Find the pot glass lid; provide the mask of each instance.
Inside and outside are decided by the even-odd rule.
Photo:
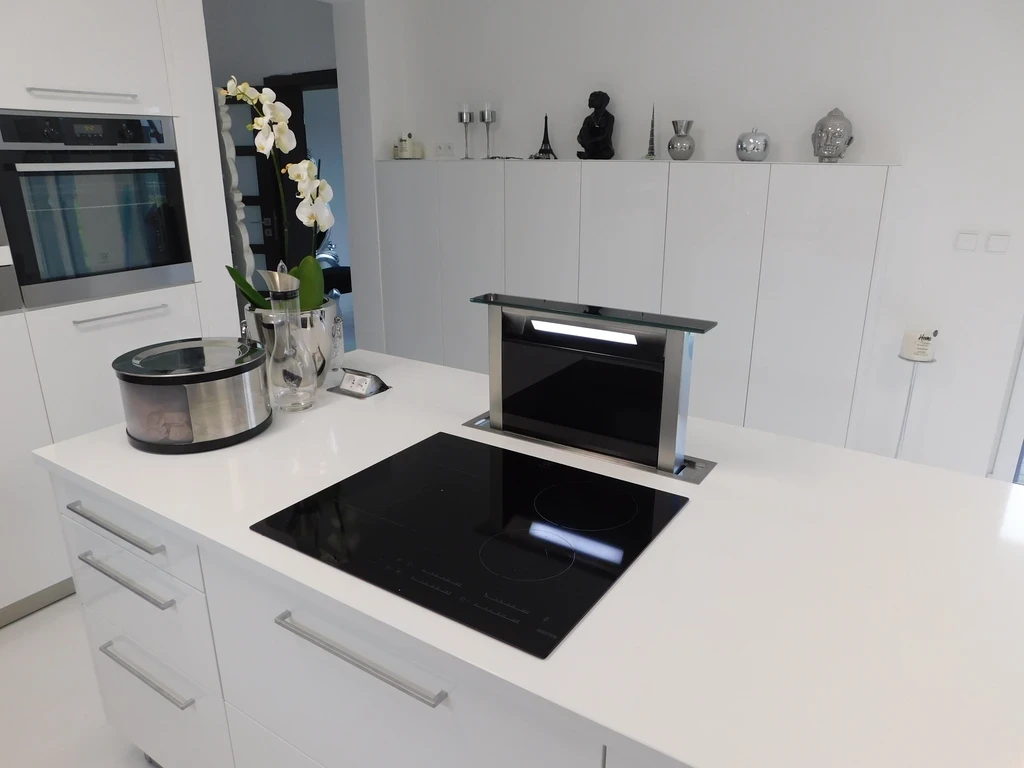
[[[264,358],[265,352],[261,346],[247,340],[223,338],[199,338],[160,343],[128,352],[118,357],[112,364],[117,373],[139,376],[161,377],[221,372],[245,366]]]

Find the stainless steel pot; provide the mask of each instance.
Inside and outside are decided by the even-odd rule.
[[[217,449],[244,441],[260,433],[270,425],[272,417],[265,372],[266,352],[261,346],[246,340],[212,339],[181,340],[152,345],[120,355],[112,364],[119,381],[130,443],[139,449],[155,453],[191,453]]]
[[[336,326],[340,326],[342,319],[338,314],[336,301],[327,300],[320,308],[301,313],[300,320],[303,337],[316,365],[318,386],[323,386],[328,372],[331,368],[333,344]],[[249,340],[260,343],[269,351],[273,351],[274,339],[274,313],[270,310],[257,309],[248,304],[245,308],[245,320],[244,333]],[[339,336],[342,328],[338,327]]]

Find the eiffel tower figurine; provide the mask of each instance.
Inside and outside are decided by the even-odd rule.
[[[530,159],[549,160],[556,160],[558,159],[552,148],[549,140],[548,125],[548,116],[545,114],[545,125],[543,139],[541,147],[536,154],[530,156]]]
[[[658,160],[655,151],[655,109],[652,103],[652,114],[650,132],[648,152],[644,159],[649,160]]]

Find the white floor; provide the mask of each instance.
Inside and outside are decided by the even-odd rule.
[[[144,757],[138,749],[126,743],[106,724],[88,647],[86,633],[77,599],[73,596],[0,630],[0,765],[39,768],[146,768]]]

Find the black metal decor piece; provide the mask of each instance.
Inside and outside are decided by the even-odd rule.
[[[536,154],[530,156],[530,159],[551,160],[556,160],[558,159],[551,146],[549,138],[548,125],[548,115],[545,115],[544,130],[542,145]]]
[[[583,147],[583,151],[576,153],[579,159],[611,159],[616,155],[612,142],[615,120],[614,115],[606,110],[611,100],[607,93],[600,91],[595,91],[590,95],[589,106],[593,110],[592,114],[585,118],[578,137],[578,143]]]

